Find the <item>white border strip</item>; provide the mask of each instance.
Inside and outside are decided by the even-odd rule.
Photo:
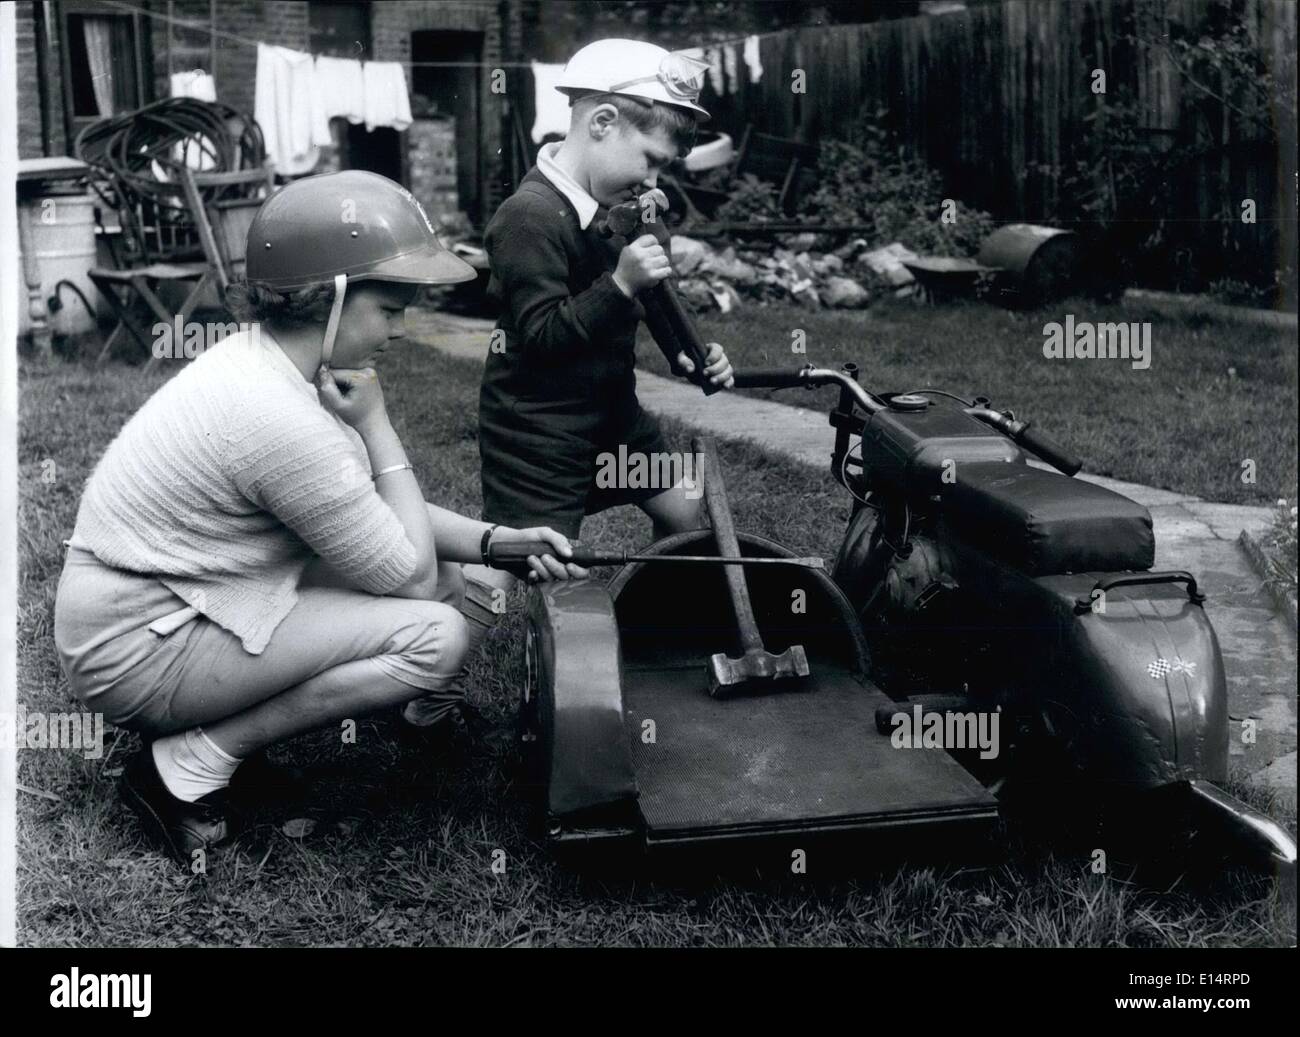
[[[17,710],[16,664],[17,574],[17,323],[18,307],[26,302],[20,293],[17,262],[17,211],[16,207],[17,139],[16,4],[4,3],[0,5],[0,299],[6,300],[0,307],[0,500],[5,501],[0,518],[0,714],[11,718],[0,727],[11,731]],[[16,946],[16,802],[17,758],[16,739],[0,739],[0,947]]]

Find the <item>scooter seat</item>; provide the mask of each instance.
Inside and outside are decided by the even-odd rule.
[[[1090,571],[1147,570],[1154,564],[1154,537],[1149,510],[1128,498],[1086,481],[1021,464],[969,463],[956,467],[956,482],[943,486],[943,519],[952,534],[1034,576]]]

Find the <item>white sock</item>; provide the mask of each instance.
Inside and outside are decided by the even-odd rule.
[[[226,787],[242,760],[226,753],[207,737],[199,726],[192,729],[158,739],[152,745],[153,760],[165,787],[177,798],[191,803],[213,791]]]

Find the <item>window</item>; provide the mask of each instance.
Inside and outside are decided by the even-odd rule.
[[[149,92],[146,87],[145,36],[139,15],[118,12],[91,4],[65,4],[61,29],[64,112],[71,143],[79,131],[93,122],[138,108],[149,101]]]
[[[371,42],[369,5],[351,0],[312,0],[308,8],[311,53],[358,59],[369,59]]]

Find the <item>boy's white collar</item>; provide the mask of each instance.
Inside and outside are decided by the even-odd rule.
[[[555,162],[554,157],[563,142],[552,142],[543,146],[538,152],[537,163],[538,169],[551,183],[573,206],[578,215],[580,228],[586,230],[597,212],[598,202]]]

